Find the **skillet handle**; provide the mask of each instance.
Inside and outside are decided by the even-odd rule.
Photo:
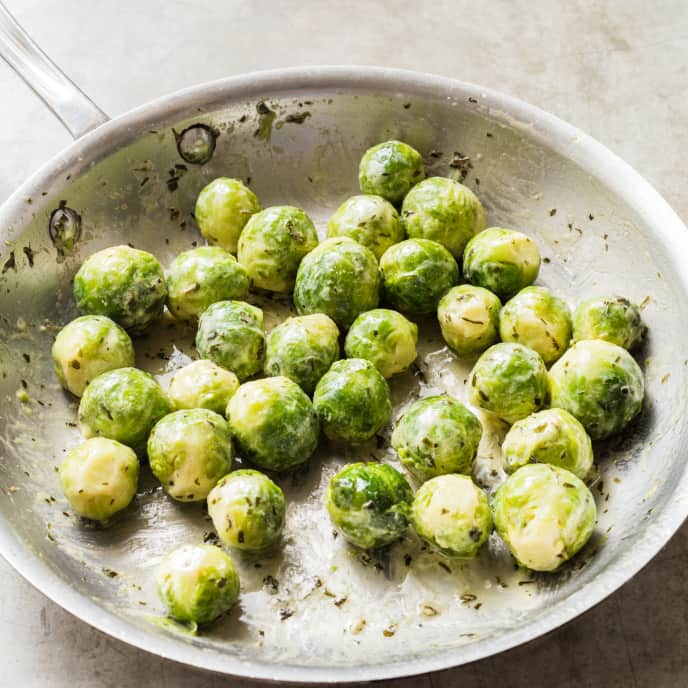
[[[78,88],[36,44],[16,21],[0,0],[0,55],[48,106],[75,139],[109,120],[109,117]]]

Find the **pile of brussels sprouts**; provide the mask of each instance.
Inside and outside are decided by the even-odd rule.
[[[425,397],[410,405],[392,430],[391,446],[419,489],[415,492],[402,472],[387,463],[352,463],[331,478],[324,499],[335,526],[351,544],[366,550],[390,545],[411,527],[432,549],[448,557],[474,558],[495,528],[521,566],[552,572],[584,546],[594,527],[597,508],[586,482],[593,475],[593,441],[621,432],[640,411],[644,393],[642,372],[629,352],[644,335],[638,308],[621,297],[593,298],[580,304],[572,316],[566,303],[543,287],[533,286],[541,260],[534,240],[515,230],[485,227],[485,213],[477,195],[457,181],[441,177],[426,178],[421,154],[403,142],[389,141],[370,148],[360,161],[360,195],[347,199],[332,215],[325,240],[319,243],[315,225],[303,210],[288,205],[261,209],[257,197],[238,179],[216,178],[199,194],[194,214],[208,245],[181,253],[164,272],[154,255],[128,246],[105,248],[86,259],[73,279],[74,298],[82,314],[58,333],[52,351],[56,374],[64,387],[80,399],[77,422],[86,441],[69,452],[58,471],[62,489],[76,514],[105,523],[133,501],[143,456],[169,497],[182,502],[205,501],[220,542],[238,552],[262,552],[276,545],[286,521],[284,492],[270,477],[306,463],[323,435],[335,442],[360,443],[370,439],[390,422],[392,407],[387,379],[408,369],[417,357],[418,325],[407,319],[436,314],[444,341],[459,358],[477,358],[468,380],[468,398],[472,406],[511,425],[502,446],[506,480],[491,497],[470,478],[484,428],[477,413],[449,395]],[[159,593],[173,619],[206,624],[231,607],[239,595],[238,569],[220,547],[186,544],[169,554],[156,572]],[[165,392],[151,375],[136,368],[132,339],[162,315],[165,306],[173,318],[197,324],[195,343],[200,359],[175,372]],[[265,333],[262,309],[244,301],[249,291],[291,294],[297,314]],[[235,452],[257,469],[232,470]]]

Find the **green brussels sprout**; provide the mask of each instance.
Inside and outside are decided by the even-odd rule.
[[[579,420],[593,440],[603,439],[622,431],[641,410],[644,396],[644,384],[642,372],[633,357],[623,348],[603,340],[584,340],[575,344],[549,371],[549,384],[551,405],[566,410]]]
[[[439,243],[426,239],[408,239],[392,246],[383,255],[380,261],[380,269],[382,274],[385,298],[389,304],[401,311],[419,315],[431,313],[435,311],[441,298],[459,279],[459,270],[456,262],[450,253]]]
[[[365,194],[374,194],[380,196],[395,205],[400,203],[412,187],[424,178],[425,174],[423,162],[420,153],[407,144],[396,140],[391,140],[371,147],[364,153],[359,166],[359,183],[361,191]]]
[[[350,197],[333,214],[328,224],[328,237],[346,236],[353,239],[372,251],[378,260],[386,249],[390,246],[404,239],[404,232],[400,222],[399,214],[392,204],[380,196],[363,194]]]
[[[499,330],[502,341],[521,343],[539,353],[546,365],[550,365],[561,357],[570,344],[572,330],[570,309],[566,303],[543,287],[527,287],[520,291],[504,305],[499,316]]]
[[[632,350],[643,340],[645,329],[641,320],[639,307],[622,297],[595,297],[582,302],[575,311],[573,322],[573,337],[574,341],[597,339],[604,340],[622,347],[628,350]]]
[[[195,320],[212,304],[223,300],[241,299],[248,293],[249,279],[245,268],[239,264],[234,256],[223,248],[212,246],[203,246],[180,253],[172,262],[166,274],[168,291],[167,304],[172,315],[176,318],[184,320]]]
[[[223,415],[230,399],[239,387],[239,380],[234,373],[223,368],[208,360],[197,360],[176,371],[170,380],[167,394],[175,410],[202,408]]]
[[[269,291],[287,293],[292,291],[299,265],[303,257],[318,245],[318,238],[314,224],[305,212],[299,208],[291,206],[274,206],[266,209],[252,216],[242,231],[238,243],[238,261],[246,268],[253,287]]]
[[[391,438],[391,445],[397,453],[403,465],[419,480],[424,481],[433,477],[449,473],[461,473],[470,474],[482,435],[482,426],[478,418],[459,401],[449,396],[430,396],[413,403],[396,425]]]
[[[437,312],[442,336],[450,348],[461,357],[470,357],[481,353],[490,346],[498,341],[499,313],[502,305],[498,297],[486,289],[469,285],[461,285],[452,288],[440,299]]]
[[[311,315],[289,318],[273,329],[268,335],[264,371],[267,376],[285,376],[297,383],[308,395],[312,394],[318,381],[327,371],[335,360],[339,359],[339,330],[333,320],[326,315],[316,313]]]
[[[150,431],[156,422],[171,411],[171,405],[163,390],[150,374],[133,367],[126,367],[103,373],[94,379],[85,390],[79,405],[78,418],[80,431],[87,438],[100,436],[115,440],[132,448],[139,453],[143,450]]]
[[[377,261],[374,254],[368,249],[348,237],[339,237],[324,240],[302,260],[297,273],[293,300],[299,315],[321,312],[332,318],[339,327],[347,328],[359,313],[376,307],[379,303],[381,282]]]
[[[595,526],[596,508],[593,495],[583,482],[572,473],[562,468],[547,464],[532,464],[520,468],[505,481],[496,492],[493,504],[493,516],[496,529],[520,565],[536,571],[553,571],[577,553],[589,539]]]
[[[471,239],[465,247],[463,262],[463,274],[467,281],[474,285],[483,287],[495,293],[503,300],[508,299],[522,289],[533,283],[538,276],[540,265],[540,255],[536,244],[531,238],[517,231],[493,227],[484,230]]]
[[[230,557],[217,547],[212,545],[196,545],[186,544],[173,550],[161,563],[156,571],[155,578],[159,597],[166,606],[169,616],[179,621],[201,625],[208,624],[230,609],[238,599],[240,588],[239,574]]]
[[[239,380],[243,380],[262,370],[265,350],[265,336],[263,326],[263,313],[261,309],[241,301],[221,301],[211,305],[200,317],[195,341],[197,349],[202,358],[206,358],[235,373]]]
[[[472,404],[495,415],[510,424],[535,412],[543,407],[547,398],[547,370],[539,354],[525,346],[514,343],[498,343],[486,350],[480,357],[471,371],[469,382],[469,397]]]
[[[153,321],[162,315],[167,295],[167,290],[162,267],[152,254],[123,245],[104,249],[93,254],[84,261],[74,277],[73,292],[77,307],[85,314],[107,316],[127,330],[137,333],[143,331]]]
[[[375,549],[390,544],[401,537],[408,527],[408,517],[413,497],[411,487],[401,473],[388,464],[371,463],[355,463],[348,465],[331,478],[325,497],[326,506],[332,522],[342,533],[348,542],[363,549]]]
[[[208,495],[208,512],[221,541],[231,547],[245,551],[258,552],[268,549],[276,543],[284,527],[286,510],[284,494],[280,487],[265,475],[255,470],[243,469],[234,472],[221,479]]]
[[[60,330],[52,346],[52,356],[55,373],[63,387],[79,398],[91,380],[102,373],[119,368],[134,366],[135,354],[132,342],[128,334],[112,320],[104,316],[83,316],[73,320]]]
[[[313,397],[313,406],[320,420],[323,431],[328,438],[356,443],[370,439],[389,421],[392,409],[388,384],[385,379],[373,364],[365,359],[352,359],[336,361],[317,384]]]
[[[222,416],[206,409],[197,408],[175,411],[161,419],[153,428],[147,442],[148,457],[151,469],[169,496],[176,500],[188,502],[205,500],[211,490],[219,480],[231,470],[234,453],[228,424]]]
[[[384,377],[388,378],[407,369],[417,357],[416,345],[418,338],[418,327],[396,311],[385,309],[376,309],[360,314],[351,326],[345,340],[345,352],[347,357],[365,359],[373,363]]]
[[[408,194],[404,200],[401,212],[402,225],[409,238],[432,240],[444,245],[457,261],[462,257],[465,246],[472,237],[485,228],[485,212],[479,199],[469,188],[454,180],[443,177],[431,177],[417,184]]]
[[[260,205],[257,198],[253,192],[239,180],[224,177],[220,177],[211,182],[201,190],[196,201],[194,215],[202,235],[211,243],[218,245],[232,253],[236,253],[238,240],[241,232],[251,216],[260,210]]]
[[[591,441],[582,424],[573,416],[563,409],[551,408],[531,415],[517,422],[511,427],[502,444],[502,450],[505,472],[512,473],[521,467],[530,463],[543,463],[558,466],[571,472],[581,479],[585,479],[590,473],[594,459]]]
[[[488,538],[493,528],[492,517],[487,497],[484,491],[474,484],[469,476],[449,474],[435,477],[424,483],[417,491],[411,508],[411,523],[418,535],[434,549],[447,556],[459,558],[474,558]]]
[[[82,517],[98,521],[106,521],[129,505],[136,493],[139,470],[139,462],[134,451],[125,445],[110,439],[98,437],[87,440],[70,451],[66,456],[59,469],[59,478],[62,490],[75,513]]]
[[[244,383],[229,402],[226,413],[234,439],[243,458],[266,470],[283,471],[293,468],[307,461],[317,446],[319,434],[319,422],[310,399],[296,383],[283,376],[279,376]]]

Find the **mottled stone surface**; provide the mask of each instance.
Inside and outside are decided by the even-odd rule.
[[[331,2],[322,0],[176,0],[158,1],[6,0],[7,5],[61,66],[109,113],[115,115],[157,96],[205,80],[247,71],[293,65],[350,63],[395,66],[452,76],[508,92],[545,108],[589,132],[642,172],[684,218],[688,218],[685,161],[688,141],[688,4],[683,0],[661,0],[653,4],[639,0],[551,2],[547,0],[436,0],[430,3],[405,0]],[[457,670],[382,685],[427,688],[513,688],[545,686],[552,688],[671,688],[688,685],[688,530],[685,526],[653,563],[609,599],[570,624],[526,646]],[[161,660],[102,635],[72,617],[31,588],[0,559],[0,686],[136,688],[210,688],[256,684],[221,679]],[[69,142],[67,133],[12,72],[0,64],[0,141],[3,153],[0,169],[0,200],[5,199],[16,185]]]

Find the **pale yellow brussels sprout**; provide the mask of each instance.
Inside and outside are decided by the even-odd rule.
[[[499,318],[499,329],[502,342],[517,342],[529,347],[539,353],[546,365],[550,365],[561,357],[570,344],[572,330],[570,309],[563,300],[555,296],[547,289],[540,287],[527,287],[510,299],[501,310]]]
[[[411,510],[411,523],[418,535],[434,549],[447,556],[459,558],[474,558],[492,531],[493,526],[491,513],[486,493],[472,482],[469,476],[449,474],[432,478],[423,484],[416,493]]]
[[[437,312],[442,336],[451,349],[461,357],[469,357],[479,354],[498,341],[499,313],[502,305],[498,297],[486,289],[469,285],[462,285],[451,288],[440,300]]]
[[[589,539],[595,526],[596,508],[593,495],[584,483],[572,473],[562,468],[547,464],[532,464],[518,469],[497,490],[493,504],[493,516],[496,529],[520,565],[538,571],[553,571],[577,553]]]
[[[551,408],[531,415],[515,423],[508,432],[502,445],[502,450],[505,470],[510,473],[529,463],[547,463],[569,470],[583,480],[590,474],[594,458],[591,440],[581,423],[568,412],[558,408]]]
[[[404,231],[401,225],[399,215],[393,205],[380,196],[369,194],[363,194],[354,196],[346,200],[333,214],[328,224],[328,237],[347,236],[358,242],[372,251],[375,255],[379,259],[386,249],[390,246],[404,239]]]
[[[194,214],[202,235],[211,243],[218,245],[232,253],[236,253],[239,236],[242,230],[252,215],[260,211],[260,205],[254,193],[239,180],[224,177],[220,177],[211,182],[201,190],[196,202]]]
[[[286,509],[284,494],[279,486],[266,476],[258,471],[247,469],[235,471],[221,479],[207,497],[208,513],[222,542],[233,548],[249,552],[261,552],[273,546],[279,538],[284,526]]]
[[[345,340],[345,352],[347,357],[365,359],[373,363],[384,377],[388,378],[407,369],[417,357],[416,347],[418,336],[418,327],[396,311],[385,309],[374,309],[359,315],[350,328]]]
[[[223,417],[209,410],[197,408],[172,412],[155,425],[148,439],[147,448],[151,470],[170,496],[179,501],[203,501],[219,479],[231,470],[234,453],[228,424]]]
[[[169,383],[167,394],[175,410],[198,408],[204,408],[219,414],[223,415],[230,399],[239,387],[239,381],[236,375],[232,372],[223,368],[208,360],[199,360],[191,363],[175,372]]]
[[[156,570],[155,579],[159,596],[166,607],[169,616],[178,621],[199,625],[208,624],[230,609],[238,599],[240,588],[239,574],[230,557],[217,547],[210,545],[193,545],[187,544],[177,548],[164,559]]]
[[[116,513],[126,508],[135,496],[139,472],[139,461],[134,451],[128,447],[113,440],[98,437],[87,440],[70,451],[66,456],[59,469],[59,477],[62,490],[75,513],[82,517],[98,521],[107,521]]]
[[[59,331],[52,346],[52,355],[55,372],[62,386],[76,396],[80,397],[91,380],[102,373],[119,368],[134,366],[135,356],[132,342],[126,331],[108,317],[95,315],[76,318]]]

